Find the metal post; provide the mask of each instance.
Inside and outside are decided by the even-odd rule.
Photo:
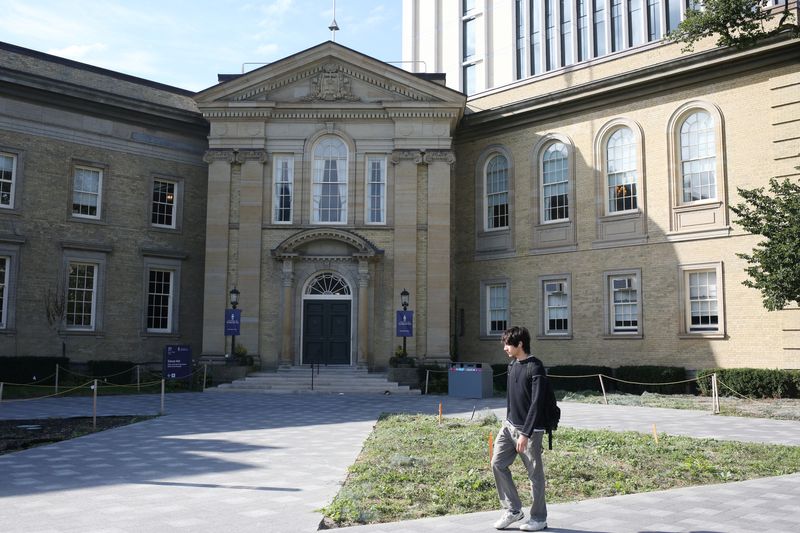
[[[426,396],[428,393],[428,388],[429,380],[430,370],[426,370],[425,390],[425,392]]]
[[[59,378],[59,364],[56,364],[55,379],[55,394],[58,394]]]
[[[96,427],[97,405],[97,398],[98,380],[94,379],[92,388],[93,390],[93,430],[96,431]]]
[[[165,381],[163,378],[161,381],[161,405],[160,414],[163,415],[165,411],[164,407],[165,401]]]
[[[0,382],[0,403],[2,403],[3,393],[4,382]]]
[[[607,406],[608,402],[604,386],[604,383],[602,378],[602,374],[598,374],[599,379],[602,392],[604,400],[604,402]]]
[[[717,373],[713,373],[711,377],[712,391],[712,410],[713,414],[719,414],[720,410],[717,377]]]
[[[207,363],[204,363],[204,370],[202,387],[202,391],[204,392],[206,388],[207,368]]]
[[[140,372],[141,366],[137,364],[136,366],[137,374],[137,391],[140,391]]]

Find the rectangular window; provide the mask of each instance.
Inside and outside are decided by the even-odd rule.
[[[716,333],[720,331],[719,295],[716,270],[686,271],[685,282],[687,286],[687,333],[706,333],[711,332]]]
[[[98,265],[92,263],[70,262],[68,266],[68,278],[65,319],[67,328],[72,329],[91,330],[95,328],[96,299],[97,287],[97,275]]]
[[[14,208],[14,197],[16,182],[16,177],[17,157],[12,154],[0,152],[0,208]]]
[[[559,67],[557,52],[557,32],[555,12],[556,10],[556,0],[545,0],[545,25],[546,53],[546,70],[552,70]]]
[[[570,315],[570,300],[567,279],[562,278],[560,279],[551,279],[543,281],[543,305],[544,325],[543,332],[545,336],[559,336],[568,335],[570,331],[569,317]]]
[[[154,178],[153,182],[151,222],[153,226],[168,228],[176,228],[176,218],[175,213],[177,187],[175,182],[167,181]]]
[[[585,61],[589,59],[588,21],[587,8],[587,4],[588,0],[577,0],[577,32],[578,54],[577,61]]]
[[[634,273],[624,275],[612,275],[608,277],[608,285],[610,309],[611,326],[610,330],[612,334],[632,334],[639,333],[639,295],[637,277]]]
[[[624,46],[623,19],[623,8],[622,4],[623,0],[611,0],[611,51],[616,52],[622,50]]]
[[[649,42],[659,40],[661,36],[661,30],[660,26],[661,22],[661,7],[660,0],[647,0],[648,18],[647,16],[648,30],[647,36]]]
[[[572,35],[572,0],[560,0],[560,13],[561,29],[560,33],[561,45],[561,66],[566,66],[574,63]]]
[[[101,215],[101,197],[103,172],[101,169],[79,166],[75,166],[73,177],[73,189],[72,212],[73,216],[77,217],[99,219]]]
[[[147,313],[147,328],[148,332],[172,332],[172,307],[173,285],[173,272],[168,270],[158,270],[154,269],[149,271]]]
[[[471,64],[463,66],[463,79],[464,87],[463,92],[468,95],[474,94],[476,92],[477,76],[477,64]]]
[[[594,57],[599,57],[607,54],[606,39],[605,0],[594,0],[593,8],[594,14],[593,21],[594,19]]]
[[[681,0],[665,0],[667,3],[667,32],[671,32],[675,30],[679,24],[681,20]]]
[[[0,329],[4,329],[7,327],[8,305],[9,276],[10,258],[8,257],[0,256]]]
[[[627,4],[628,26],[628,45],[632,47],[643,43],[643,39],[642,0],[628,0]]]
[[[516,32],[515,36],[516,46],[516,79],[522,79],[525,75],[525,13],[524,0],[515,0],[515,4]]]
[[[488,309],[487,307],[488,326],[487,330],[488,334],[493,335],[502,334],[508,327],[508,318],[509,314],[508,305],[508,287],[506,283],[500,284],[490,284],[486,286]]]
[[[386,161],[385,157],[375,156],[367,156],[367,218],[366,222],[369,224],[385,224],[386,220]]]
[[[293,190],[293,166],[294,160],[293,156],[275,156],[274,161],[274,180],[273,209],[273,223],[292,223]]]
[[[531,18],[530,23],[530,71],[532,75],[541,74],[543,71],[542,48],[542,37],[541,29],[542,23],[541,4],[540,0],[530,0],[530,7]]]
[[[474,59],[476,55],[476,39],[477,19],[473,17],[463,21],[463,61],[469,61]]]

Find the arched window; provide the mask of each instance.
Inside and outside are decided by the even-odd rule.
[[[547,147],[542,156],[541,168],[542,184],[542,203],[541,210],[543,222],[566,220],[569,218],[569,180],[568,173],[569,167],[568,154],[566,145],[560,142],[555,142]]]
[[[346,145],[340,138],[333,136],[326,136],[320,140],[313,151],[312,215],[312,221],[316,223],[323,223],[342,224],[347,222],[347,207],[348,189],[347,185],[348,173],[348,153]]]
[[[509,186],[508,171],[508,162],[505,156],[498,154],[491,157],[486,166],[485,175],[485,185],[486,195],[485,199],[486,211],[485,227],[487,230],[507,228],[509,224],[509,199],[508,190]]]
[[[683,122],[680,128],[680,151],[681,203],[687,203],[717,198],[716,175],[716,141],[714,120],[706,110],[698,110],[689,115]]]
[[[308,286],[305,294],[308,296],[350,296],[351,292],[350,287],[344,279],[336,273],[331,272],[327,272],[318,275]]]
[[[631,129],[627,127],[621,127],[610,136],[606,145],[606,173],[607,195],[607,214],[611,214],[638,209],[637,160],[637,149],[635,137]]]

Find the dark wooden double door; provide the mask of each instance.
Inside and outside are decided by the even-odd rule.
[[[302,364],[350,364],[351,300],[304,300],[303,313],[303,341]]]

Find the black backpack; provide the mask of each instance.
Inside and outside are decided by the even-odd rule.
[[[552,432],[557,430],[561,415],[561,411],[557,404],[557,402],[552,384],[546,373],[542,375],[545,390],[544,399],[545,399],[544,412],[544,423],[545,429],[548,435],[548,449],[552,451]],[[533,365],[529,364],[527,368],[528,379],[532,379]]]

